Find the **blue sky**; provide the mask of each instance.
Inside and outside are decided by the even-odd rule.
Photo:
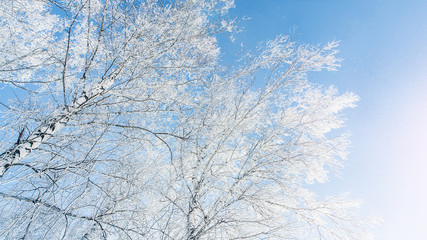
[[[342,91],[352,91],[359,95],[361,99],[357,108],[346,111],[347,121],[346,131],[350,132],[352,144],[349,157],[341,179],[333,178],[324,186],[319,186],[319,190],[328,194],[351,192],[352,197],[364,200],[363,215],[376,214],[382,217],[383,221],[374,231],[377,240],[423,240],[427,235],[427,135],[427,1],[422,0],[241,0],[236,0],[236,8],[232,12],[233,16],[251,18],[239,24],[245,30],[238,35],[235,44],[222,40],[221,45],[226,58],[243,43],[246,49],[252,49],[261,41],[269,40],[280,34],[289,34],[294,27],[293,39],[302,43],[319,44],[334,40],[341,40],[339,58],[345,59],[338,72],[325,72],[313,74],[311,80],[329,85],[334,84]]]

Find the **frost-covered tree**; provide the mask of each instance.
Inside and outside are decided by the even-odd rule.
[[[346,155],[347,137],[328,134],[343,125],[340,110],[353,106],[357,98],[353,93],[338,94],[334,87],[327,88],[307,80],[309,71],[334,70],[340,63],[335,57],[337,44],[333,42],[321,47],[298,44],[281,35],[261,46],[255,54],[247,55],[231,67],[221,66],[216,34],[236,31],[233,21],[226,14],[233,5],[232,0],[190,0],[184,1],[133,0],[0,0],[0,239],[305,239],[365,239],[364,223],[356,214],[358,203],[343,196],[321,199],[306,188],[309,183],[325,182],[329,171],[338,171]]]

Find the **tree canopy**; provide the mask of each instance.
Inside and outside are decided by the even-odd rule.
[[[358,202],[344,196],[320,198],[307,188],[308,184],[327,181],[329,172],[338,172],[346,155],[348,136],[329,133],[343,125],[341,110],[353,106],[359,97],[350,92],[339,94],[337,90],[308,80],[307,75],[311,71],[336,70],[340,62],[336,57],[337,41],[321,46],[312,46],[295,42],[286,36],[280,36],[261,45],[255,53],[244,55],[230,67],[222,65],[217,35],[238,32],[235,21],[226,14],[233,5],[233,0],[190,0],[186,1],[134,0],[2,0],[0,7],[0,184],[0,237],[7,239],[305,239],[366,239],[363,221],[357,215]]]

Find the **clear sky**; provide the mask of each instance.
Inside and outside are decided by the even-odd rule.
[[[246,29],[237,37],[235,44],[220,42],[226,57],[243,42],[247,49],[253,49],[260,41],[272,39],[279,34],[287,34],[295,27],[293,38],[302,43],[320,44],[335,40],[341,40],[339,57],[344,59],[342,66],[338,72],[326,72],[313,75],[311,80],[335,85],[343,92],[348,90],[357,93],[361,99],[357,108],[345,111],[348,119],[346,129],[351,133],[352,148],[341,179],[333,178],[324,186],[318,188],[328,194],[351,192],[352,197],[364,200],[363,215],[376,214],[382,217],[383,221],[374,231],[377,240],[427,240],[427,0],[254,0],[236,0],[236,9],[231,12],[238,17],[251,17],[239,25]]]

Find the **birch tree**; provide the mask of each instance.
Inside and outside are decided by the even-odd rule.
[[[287,36],[279,36],[260,47],[257,52],[244,57],[233,66],[222,66],[216,35],[236,32],[235,22],[226,15],[233,4],[232,0],[195,0],[189,1],[131,0],[121,1],[99,0],[0,0],[0,238],[5,239],[304,239],[366,239],[364,223],[357,215],[358,202],[344,196],[319,198],[307,188],[308,184],[327,181],[329,172],[338,172],[346,156],[347,136],[329,133],[343,126],[342,109],[353,107],[358,98],[352,93],[339,94],[335,87],[326,87],[308,80],[307,75],[310,71],[336,70],[340,61],[335,58],[337,43],[332,42],[324,46],[311,46],[292,42]]]

